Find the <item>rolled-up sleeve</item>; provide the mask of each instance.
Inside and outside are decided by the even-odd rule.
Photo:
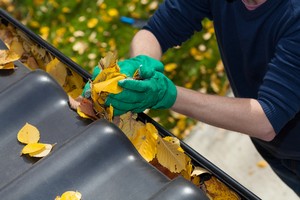
[[[154,14],[149,20],[146,26],[142,28],[152,32],[155,36],[159,42],[163,52],[164,52],[169,48],[180,45],[194,34],[195,31],[201,31],[202,27],[201,23],[204,18],[212,18],[210,10],[209,0],[194,1],[190,0],[165,0]]]

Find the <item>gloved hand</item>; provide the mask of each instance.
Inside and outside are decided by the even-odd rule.
[[[163,73],[164,69],[164,65],[159,61],[148,56],[144,55],[139,55],[137,56],[123,61],[119,61],[118,64],[120,68],[120,72],[128,77],[132,78],[137,69],[141,66],[143,66],[146,68],[153,69],[155,70]],[[86,98],[89,98],[91,94],[90,84],[91,83],[87,82],[83,89],[82,96]],[[101,69],[97,66],[93,68],[92,80],[94,80],[101,71]]]
[[[118,83],[123,89],[122,93],[116,94],[112,94],[108,95],[105,103],[107,106],[112,105],[114,108],[114,115],[116,116],[121,115],[129,111],[137,113],[143,112],[144,110],[149,108],[158,109],[164,109],[169,108],[175,103],[177,92],[176,88],[172,81],[166,77],[163,73],[154,70],[143,66],[139,67],[139,75],[144,80],[140,80],[126,79],[122,80]]]

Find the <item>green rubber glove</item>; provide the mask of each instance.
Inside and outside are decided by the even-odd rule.
[[[137,113],[143,112],[144,110],[149,108],[158,109],[166,109],[171,107],[175,102],[177,94],[176,88],[172,81],[166,77],[163,73],[142,66],[139,70],[139,74],[143,80],[126,79],[119,81],[119,85],[123,88],[122,92],[118,94],[110,94],[107,98],[105,103],[107,106],[111,104],[114,108],[114,115],[116,116],[121,115],[129,111]]]
[[[128,77],[133,77],[134,74],[137,69],[141,66],[143,66],[147,68],[157,70],[155,71],[163,72],[164,70],[164,65],[159,61],[148,56],[144,55],[140,55],[123,61],[119,61],[118,64],[120,68],[120,72]],[[83,89],[82,96],[86,98],[89,98],[91,94],[90,84],[91,83],[87,82]],[[101,71],[101,69],[97,66],[93,68],[92,80],[94,80]]]

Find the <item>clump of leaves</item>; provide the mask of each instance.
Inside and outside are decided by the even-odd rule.
[[[79,97],[75,99],[69,97],[71,106],[73,109],[77,110],[77,112],[81,117],[90,119],[94,120],[99,119],[106,119],[112,122],[113,114],[113,106],[105,106],[105,101],[109,93],[110,94],[117,94],[121,92],[122,88],[118,85],[118,81],[126,78],[126,75],[120,73],[120,69],[117,63],[116,53],[108,52],[106,57],[100,59],[98,67],[102,70],[101,71],[92,82],[92,80],[89,81],[90,85],[91,93],[91,97],[87,98]]]
[[[38,45],[29,38],[21,31],[15,28],[9,24],[8,25],[0,24],[0,38],[5,44],[9,50],[0,50],[0,69],[14,69],[13,61],[19,60],[26,66],[32,70],[41,69],[45,71],[53,77],[62,87],[66,93],[75,98],[81,94],[84,83],[83,78],[73,70],[68,67],[42,47]]]

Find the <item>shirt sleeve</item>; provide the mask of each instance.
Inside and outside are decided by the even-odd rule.
[[[201,23],[204,18],[211,18],[209,0],[194,1],[192,0],[165,0],[154,14],[149,20],[147,24],[143,29],[148,30],[153,33],[159,42],[163,52],[164,52],[169,48],[179,45],[188,39],[193,35],[195,31],[201,31],[202,27]]]
[[[294,118],[296,114],[300,112],[300,53],[299,49],[300,45],[300,27],[299,22],[297,26],[289,29],[290,31],[283,37],[279,40],[274,57],[269,64],[267,73],[264,78],[262,86],[260,88],[258,95],[258,100],[262,107],[265,113],[273,127],[276,133],[279,133],[282,128],[292,119]]]

